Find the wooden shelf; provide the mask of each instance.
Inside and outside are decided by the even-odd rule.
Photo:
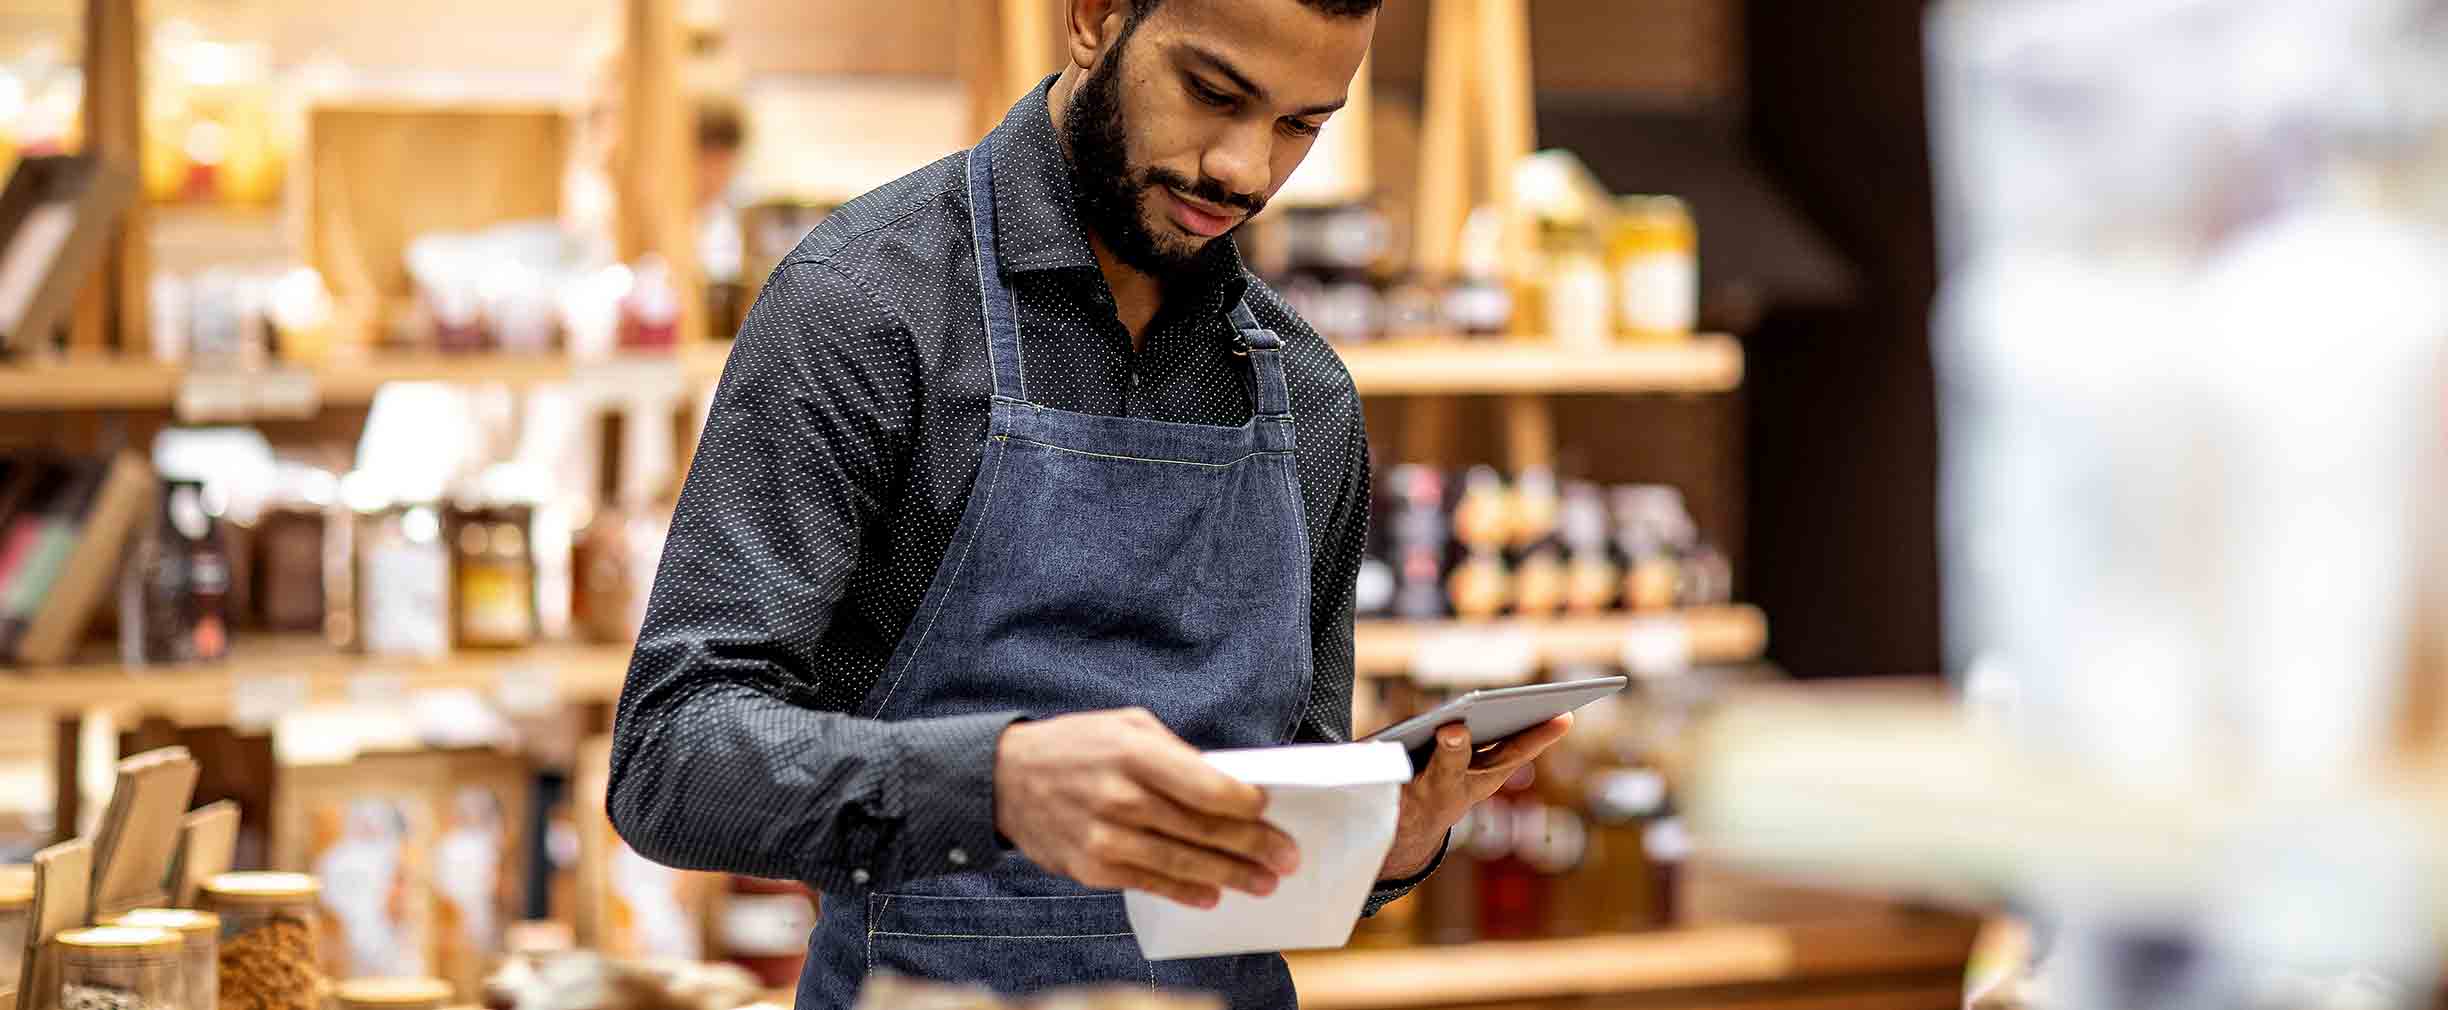
[[[618,698],[632,649],[626,645],[557,644],[517,650],[465,650],[441,659],[371,657],[337,652],[313,636],[242,637],[228,660],[211,664],[132,668],[109,662],[0,671],[0,710],[47,711],[64,716],[95,709],[160,715],[191,726],[245,722],[244,716],[291,705],[384,700],[392,694],[449,689],[473,690],[516,706],[542,700],[565,702],[611,701]]]
[[[1737,663],[1756,659],[1764,652],[1767,636],[1767,619],[1755,606],[1735,605],[1644,615],[1619,614],[1600,617],[1533,621],[1512,619],[1483,622],[1360,621],[1355,631],[1356,667],[1361,677],[1395,677],[1409,675],[1423,652],[1476,648],[1517,650],[1526,646],[1540,665],[1620,662],[1625,640],[1647,621],[1679,622],[1693,662],[1707,664]]]
[[[305,366],[280,365],[251,373],[210,373],[158,361],[89,357],[0,365],[0,410],[136,410],[176,408],[191,374],[238,382],[307,383],[320,405],[364,405],[383,382],[408,381],[529,385],[582,380],[596,372],[646,369],[669,363],[690,381],[710,381],[720,375],[729,342],[715,340],[674,357],[638,355],[582,364],[557,355],[384,353]],[[1745,365],[1740,344],[1729,336],[1703,335],[1687,343],[1621,346],[1601,351],[1572,351],[1531,342],[1450,340],[1354,345],[1337,349],[1364,395],[1433,395],[1591,393],[1716,393],[1739,388]]]
[[[366,692],[466,689],[495,695],[544,690],[561,702],[611,701],[619,695],[631,650],[627,645],[554,644],[519,650],[466,650],[441,659],[371,657],[335,652],[312,636],[245,636],[227,661],[189,666],[129,667],[106,661],[38,668],[0,669],[0,709],[68,714],[94,709],[153,713],[195,725],[227,723],[270,691],[276,702],[289,689],[298,704],[363,700]],[[1614,617],[1543,622],[1362,622],[1355,631],[1360,676],[1400,676],[1409,673],[1418,649],[1465,644],[1480,635],[1526,636],[1543,662],[1615,662],[1633,617]],[[1687,625],[1696,662],[1737,662],[1756,657],[1765,643],[1765,620],[1754,607],[1738,606],[1665,614]]]
[[[1620,345],[1595,351],[1565,349],[1548,343],[1505,339],[1408,341],[1346,345],[1336,348],[1363,395],[1557,394],[1576,393],[1722,393],[1739,388],[1744,375],[1744,355],[1738,340],[1725,335],[1699,335],[1686,342]]]
[[[719,376],[729,344],[724,341],[672,355],[627,355],[581,363],[560,355],[495,353],[448,354],[386,352],[301,366],[283,364],[252,371],[212,371],[156,361],[103,357],[79,357],[0,365],[0,410],[118,410],[185,409],[182,399],[218,400],[244,390],[260,396],[273,389],[283,402],[296,402],[310,392],[310,402],[319,405],[364,406],[384,383],[410,381],[529,386],[600,379],[607,387],[660,377],[673,381],[709,381]],[[265,412],[275,416],[285,412],[276,408]]]
[[[1493,942],[1441,947],[1299,953],[1288,955],[1305,1010],[1387,1010],[1616,996],[1640,996],[1639,1006],[1811,1006],[1841,994],[1837,1004],[1937,1010],[1956,1006],[1964,967],[1976,934],[1976,923],[1947,917],[1801,926],[1711,926],[1648,933],[1545,941]]]

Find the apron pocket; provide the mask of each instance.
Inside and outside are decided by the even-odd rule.
[[[1105,893],[1054,897],[952,897],[872,894],[868,899],[867,965],[869,974],[887,972],[936,981],[985,985],[1006,996],[1024,996],[1048,988],[1080,984],[1113,983],[1154,986],[1156,974],[1141,954],[1119,894]]]

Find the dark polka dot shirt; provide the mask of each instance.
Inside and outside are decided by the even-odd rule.
[[[617,714],[610,809],[619,831],[640,853],[672,865],[805,881],[827,891],[857,892],[976,865],[1002,851],[993,827],[992,758],[1008,714],[881,722],[851,717],[883,668],[946,553],[982,458],[991,386],[966,203],[964,151],[848,203],[812,232],[771,276],[736,340],[685,485]],[[1203,267],[1172,288],[1136,353],[1075,213],[1068,168],[1039,87],[997,129],[998,239],[1020,306],[1028,387],[1034,401],[1074,412],[1236,426],[1253,414],[1252,379],[1225,313],[1245,291],[1258,318],[1281,335],[1298,428],[1298,469],[1312,550],[1314,682],[1297,737],[1326,743],[1348,739],[1353,678],[1352,601],[1368,516],[1369,460],[1360,403],[1346,370],[1318,335],[1246,271],[1230,242],[1216,242]]]

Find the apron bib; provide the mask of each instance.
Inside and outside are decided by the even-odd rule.
[[[991,135],[972,151],[968,164],[972,227],[994,386],[984,455],[955,536],[918,610],[858,715],[885,720],[1019,710],[1034,718],[1139,705],[1201,751],[1288,743],[1312,679],[1309,548],[1294,455],[1294,427],[1278,339],[1241,303],[1231,311],[1253,373],[1257,410],[1244,426],[1220,427],[1055,411],[1030,402],[1025,385],[1017,311],[995,250]],[[801,1010],[848,1007],[872,971],[987,986],[1010,996],[1084,982],[1220,991],[1236,1010],[1291,1008],[1296,1000],[1283,959],[1275,954],[1154,962],[1141,958],[1118,892],[1092,890],[1041,870],[1015,852],[989,865],[864,896],[825,901],[798,993]]]

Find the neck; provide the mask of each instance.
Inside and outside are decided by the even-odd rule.
[[[1144,350],[1146,331],[1162,306],[1163,286],[1158,279],[1123,263],[1112,251],[1101,235],[1091,227],[1088,231],[1089,242],[1105,281],[1114,298],[1116,314],[1130,334],[1135,352]],[[1065,122],[1070,98],[1084,78],[1084,71],[1074,66],[1065,69],[1046,94],[1049,116],[1067,161],[1071,156]]]

